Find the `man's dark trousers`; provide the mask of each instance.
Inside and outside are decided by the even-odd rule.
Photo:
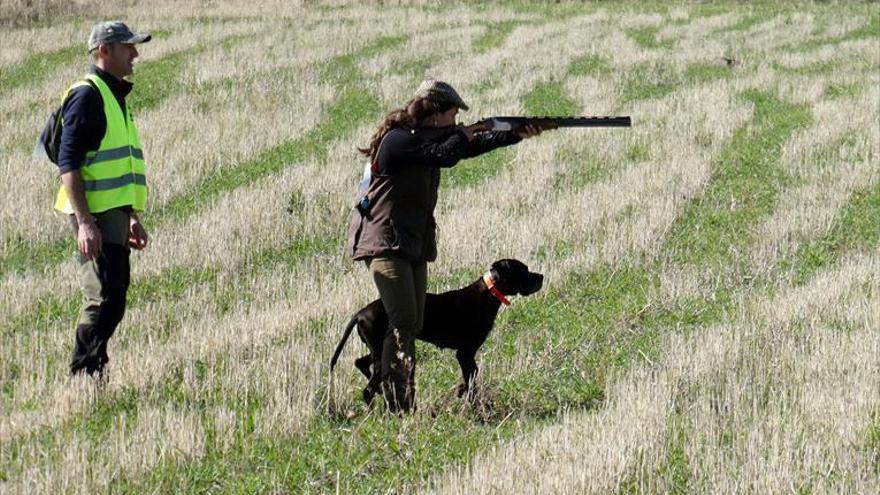
[[[107,344],[124,314],[130,277],[128,237],[129,223],[129,213],[124,209],[117,208],[94,214],[103,241],[100,255],[96,259],[86,260],[80,255],[79,281],[84,295],[84,303],[76,331],[75,345],[70,366],[71,375],[84,371],[90,375],[96,373],[101,374],[108,360],[107,351]],[[75,236],[77,231],[76,220],[71,216]]]

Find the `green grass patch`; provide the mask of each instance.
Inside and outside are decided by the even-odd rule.
[[[811,154],[810,159],[816,168],[826,168],[837,167],[841,162],[846,163],[862,163],[867,162],[872,158],[870,144],[873,138],[863,131],[854,131],[839,136],[827,145],[822,147],[818,152]]]
[[[873,12],[868,22],[860,27],[845,34],[838,40],[842,41],[850,41],[874,38],[880,38],[880,15],[875,6],[872,10]]]
[[[736,132],[730,144],[721,153],[708,188],[700,200],[689,204],[667,238],[666,249],[671,258],[681,264],[696,263],[706,266],[728,266],[740,256],[737,246],[742,246],[749,236],[749,229],[757,219],[771,212],[780,187],[786,183],[787,178],[778,165],[782,147],[795,130],[809,124],[812,118],[807,107],[788,104],[769,93],[750,89],[740,96],[754,105],[754,117],[751,125]]]
[[[576,115],[580,110],[579,105],[565,93],[562,83],[555,81],[539,84],[523,97],[522,102],[523,107],[526,114],[535,116],[544,115],[557,116]]]
[[[665,64],[648,63],[634,67],[626,77],[620,90],[620,102],[625,105],[634,101],[664,97],[680,87],[682,83],[680,77],[674,69]]]
[[[501,47],[516,27],[524,24],[522,21],[512,20],[499,21],[501,22],[491,23],[486,25],[486,31],[479,37],[473,41],[472,48],[477,54],[484,53],[492,49]]]
[[[740,17],[738,21],[732,25],[720,28],[712,33],[714,35],[722,34],[726,33],[747,31],[761,23],[765,22],[769,20],[768,14],[763,12],[757,13],[751,10],[751,12]]]
[[[62,239],[46,243],[41,243],[19,237],[4,240],[3,256],[0,265],[0,278],[12,273],[19,273],[30,270],[44,271],[49,267],[59,264],[78,250],[72,234]]]
[[[440,56],[431,56],[425,55],[425,56],[398,64],[393,69],[394,74],[407,75],[412,77],[415,79],[422,80],[428,77],[430,69],[440,60]]]
[[[462,187],[474,187],[497,176],[509,166],[516,154],[512,148],[502,148],[464,161],[452,168],[443,171],[442,178],[443,187],[457,188]]]
[[[848,98],[854,97],[862,91],[862,86],[858,84],[841,84],[834,83],[826,85],[824,92],[825,97],[829,99]]]
[[[644,462],[643,456],[629,469],[617,492],[619,494],[638,494],[645,493],[645,487],[639,484],[645,480],[660,479],[655,485],[662,487],[664,493],[675,494],[687,494],[690,475],[690,461],[685,449],[687,437],[687,421],[685,413],[678,407],[667,419],[664,446],[665,456],[656,467],[650,462]]]
[[[206,456],[190,462],[176,458],[170,458],[148,473],[145,479],[126,486],[129,491],[156,490],[160,492],[176,492],[182,487],[195,491],[220,491],[226,493],[258,493],[282,490],[294,493],[374,493],[407,489],[413,482],[426,480],[436,467],[470,457],[484,444],[510,437],[517,426],[512,423],[475,424],[466,417],[444,412],[433,418],[398,418],[376,415],[354,421],[341,421],[330,418],[319,418],[310,428],[310,434],[304,437],[281,438],[258,435],[244,438],[229,450],[222,450],[209,443]]]
[[[85,68],[88,64],[88,56],[85,44],[79,43],[58,49],[48,52],[36,53],[30,55],[20,63],[5,67],[0,72],[0,95],[22,86],[30,85],[56,71],[58,67],[72,64],[80,60]],[[59,93],[57,102],[60,103],[61,96]]]
[[[5,443],[0,451],[0,479],[8,479],[21,476],[23,467],[32,467],[36,464],[55,465],[62,463],[64,459],[64,454],[76,436],[87,436],[96,445],[110,441],[110,434],[116,432],[117,420],[122,414],[126,415],[126,428],[130,431],[137,425],[137,411],[140,406],[138,392],[133,389],[127,388],[113,394],[112,399],[97,401],[80,415],[66,422],[62,429],[40,428],[30,434]]]
[[[143,112],[154,108],[171,96],[182,93],[188,88],[181,82],[186,73],[187,67],[192,57],[213,47],[218,43],[209,44],[198,44],[189,48],[175,52],[157,59],[145,61],[136,65],[135,71],[130,78],[135,88],[127,99],[134,111]],[[221,39],[219,45],[229,47],[249,37],[244,35],[236,34]]]
[[[880,224],[877,220],[880,216],[880,185],[876,184],[869,187],[862,188],[854,192],[842,209],[841,215],[829,233],[800,247],[793,259],[789,260],[786,265],[793,275],[795,284],[802,285],[812,278],[820,269],[830,266],[839,260],[844,253],[875,248],[880,242]]]
[[[611,63],[605,58],[599,55],[586,55],[575,59],[569,64],[567,70],[568,74],[574,76],[598,75],[607,73],[611,71]]]
[[[578,149],[563,147],[558,152],[558,158],[561,163],[567,164],[567,170],[555,176],[552,191],[574,191],[582,189],[586,186],[611,177],[616,168],[608,166],[603,158],[595,154],[592,150]],[[634,155],[641,155],[642,151],[640,145],[634,145],[630,148]]]
[[[662,40],[657,38],[657,34],[661,28],[660,26],[648,26],[644,27],[625,28],[624,31],[639,47],[650,49],[671,49],[674,43],[673,40],[666,39]]]
[[[517,300],[511,308],[500,315],[484,358],[487,363],[525,359],[536,364],[529,369],[504,375],[503,382],[497,384],[499,409],[541,417],[548,417],[565,408],[589,408],[604,400],[604,389],[608,371],[627,362],[640,351],[649,351],[655,337],[651,322],[642,320],[640,311],[647,306],[652,295],[658,287],[659,280],[645,269],[625,266],[600,266],[586,273],[573,275],[562,284],[552,286],[535,295]]]
[[[717,64],[693,64],[687,67],[683,76],[685,81],[692,83],[701,83],[710,82],[719,79],[729,78],[732,73],[732,69],[719,63]]]

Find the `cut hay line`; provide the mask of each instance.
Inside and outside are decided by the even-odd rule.
[[[880,153],[880,142],[870,137],[880,135],[880,125],[871,116],[880,112],[880,92],[874,87],[859,98],[842,101],[817,102],[813,107],[816,116],[814,125],[796,134],[784,147],[781,159],[786,172],[791,176],[794,183],[781,197],[781,203],[774,213],[759,228],[758,242],[751,248],[754,265],[760,265],[788,255],[813,239],[821,238],[833,229],[844,205],[854,190],[871,191],[880,178],[874,165]]]
[[[636,101],[627,112],[654,115],[625,135],[589,134],[566,144],[565,133],[525,143],[461,183],[441,191],[441,261],[431,267],[432,281],[470,281],[492,256],[517,255],[549,275],[546,292],[505,314],[484,355],[488,363],[481,382],[500,394],[502,408],[522,405],[525,412],[506,419],[475,416],[447,396],[457,370],[448,354],[421,353],[420,401],[439,417],[422,414],[403,422],[366,415],[349,422],[339,417],[315,417],[317,399],[325,393],[319,377],[303,370],[318,362],[350,312],[374,294],[361,266],[343,262],[338,250],[359,159],[352,150],[372,128],[359,125],[322,155],[213,196],[205,223],[198,214],[185,214],[159,227],[154,249],[135,268],[144,292],[129,316],[140,321],[114,338],[112,389],[98,401],[109,413],[80,432],[75,418],[89,405],[57,394],[67,383],[58,380],[69,335],[60,332],[46,339],[21,332],[6,342],[22,347],[21,362],[34,357],[33,367],[16,370],[13,421],[46,425],[14,433],[12,443],[29,451],[27,479],[72,492],[107,489],[109,478],[85,473],[83,484],[60,480],[75,459],[61,456],[66,438],[89,462],[107,464],[120,491],[161,492],[180,490],[279,491],[297,489],[367,491],[407,486],[537,426],[553,428],[559,408],[593,405],[607,391],[603,377],[634,359],[663,367],[667,357],[658,350],[659,333],[700,327],[753,329],[751,320],[727,322],[740,294],[753,290],[749,280],[723,280],[716,302],[717,274],[685,259],[685,266],[649,264],[666,253],[660,242],[685,204],[698,201],[710,167],[749,109],[731,95],[751,87],[779,93],[779,100],[813,109],[829,85],[826,79],[799,92],[800,79],[772,73],[764,63],[726,78],[708,77],[661,99]],[[652,60],[613,43],[617,17],[602,12],[549,24],[519,25],[499,47],[462,64],[484,18],[463,7],[445,32],[407,44],[403,51],[430,47],[451,32],[459,49],[443,58],[408,65],[403,53],[377,57],[366,87],[382,102],[400,103],[420,73],[448,76],[479,111],[522,111],[521,95],[554,80],[580,109],[615,105],[614,78],[566,77],[572,61],[591,53],[610,59],[612,72]],[[721,486],[694,475],[695,421],[715,422],[712,416],[675,417],[683,388],[674,380],[659,390],[658,410],[642,416],[651,434],[639,440],[624,436],[625,454],[608,470],[635,489],[665,491],[684,477],[690,487]],[[136,421],[123,409],[130,386],[138,397],[132,404],[145,414],[172,403],[173,419],[197,431],[190,451],[154,456],[152,437],[169,447],[176,443],[161,421],[144,421],[147,450],[139,453],[131,436]],[[366,13],[377,27],[385,20],[409,28],[446,13],[441,10],[375,11],[359,7],[310,11],[315,19],[337,19],[340,35],[358,27]],[[877,243],[873,229],[852,239],[847,231],[876,201],[871,190],[857,190],[827,242],[830,260],[839,260],[845,250]],[[671,53],[676,72],[708,70],[696,52],[680,53],[680,48],[695,46],[698,29],[680,21],[694,17],[687,8],[659,16],[677,39]],[[60,271],[47,279],[9,277],[24,302],[15,302],[26,322],[30,289],[53,291],[52,283],[73,285]],[[353,408],[359,378],[342,372],[333,396],[339,408]],[[878,318],[859,310],[836,313],[821,324],[837,329]],[[843,307],[858,308],[859,298],[877,297],[865,287],[831,294]],[[24,459],[0,465],[0,476],[23,488]],[[595,45],[575,44],[554,56],[549,48],[577,40],[567,30],[594,30]],[[690,374],[674,367],[647,371],[634,391],[649,387],[654,373],[676,379]],[[119,462],[93,451],[101,438],[111,438]],[[576,466],[579,454],[559,455],[550,443],[546,460]],[[475,67],[514,83],[489,85],[472,73]],[[254,66],[239,63],[222,71],[241,81]],[[561,238],[570,241],[538,260],[535,249]],[[572,182],[591,152],[606,159]],[[778,288],[775,270],[754,295],[757,299]],[[509,473],[530,472],[517,463],[498,466],[501,485]],[[199,251],[199,236],[216,231],[223,238]],[[592,316],[608,333],[577,327]],[[213,90],[223,90],[208,70],[198,75]],[[232,14],[236,2],[217,2],[217,13]],[[689,123],[656,117],[672,109]],[[198,400],[223,394],[230,400],[224,405]],[[623,311],[599,306],[610,294]],[[825,349],[850,351],[851,345],[837,341]],[[573,491],[564,478],[548,489]],[[747,236],[736,247],[746,253],[754,241]],[[834,261],[805,279],[810,286]],[[258,14],[257,6],[238,6],[238,13]],[[863,450],[868,434],[861,431],[855,442]],[[612,278],[623,285],[597,292]],[[651,15],[627,23],[650,26]],[[54,442],[49,449],[38,440],[45,433]],[[64,311],[47,301],[40,311]],[[351,342],[345,358],[362,350]],[[756,268],[743,258],[742,274]],[[566,366],[582,358],[590,367]],[[864,85],[864,73],[847,80]],[[520,224],[536,227],[538,233],[518,229]],[[599,461],[607,450],[594,444]],[[771,60],[779,47],[761,53]],[[817,14],[814,26],[829,25]],[[292,217],[278,208],[303,212]],[[546,462],[535,471],[550,473]],[[219,221],[228,212],[231,226]],[[713,354],[706,362],[725,362]],[[517,60],[534,56],[542,63]]]

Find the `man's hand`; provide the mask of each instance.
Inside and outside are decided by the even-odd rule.
[[[147,233],[136,214],[132,213],[130,217],[128,239],[129,246],[135,249],[140,250],[147,246],[149,238]]]
[[[531,125],[527,125],[520,130],[516,132],[522,139],[527,139],[538,136],[542,133],[542,129],[539,127]]]
[[[97,227],[94,217],[89,215],[78,221],[77,236],[77,243],[78,249],[82,256],[88,260],[95,259],[100,255],[102,246],[102,236],[100,231]]]

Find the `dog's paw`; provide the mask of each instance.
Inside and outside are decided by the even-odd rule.
[[[369,388],[365,388],[362,393],[362,396],[365,403],[369,406],[372,402],[375,395],[375,393]]]

